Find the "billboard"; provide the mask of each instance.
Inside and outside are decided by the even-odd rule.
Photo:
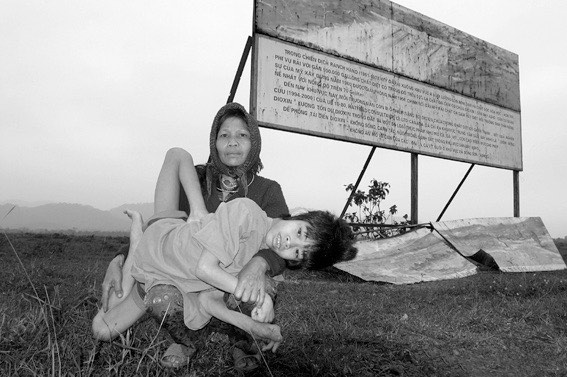
[[[516,55],[388,1],[357,2],[328,0],[315,3],[299,0],[264,0],[256,3],[251,110],[262,126],[462,161],[522,171],[518,59]]]

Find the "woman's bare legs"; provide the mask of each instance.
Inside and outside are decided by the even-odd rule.
[[[208,213],[202,195],[199,181],[192,157],[188,152],[180,148],[171,148],[167,153],[157,180],[154,198],[154,213],[158,213],[164,211],[179,210],[179,202],[180,190],[184,189],[188,199],[191,210],[191,218],[199,218]]]
[[[136,321],[142,317],[145,311],[138,306],[134,300],[132,292],[123,298],[117,305],[105,312],[101,308],[93,320],[92,325],[93,334],[96,339],[106,341],[110,341],[131,327]]]

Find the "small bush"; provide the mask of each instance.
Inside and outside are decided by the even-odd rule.
[[[403,220],[397,220],[393,217],[398,211],[397,205],[392,205],[387,211],[381,207],[389,192],[390,184],[386,182],[377,181],[374,177],[370,182],[368,193],[364,191],[358,190],[352,194],[350,207],[355,207],[355,211],[345,213],[344,217],[346,221],[355,224],[369,224],[369,226],[361,225],[353,225],[353,231],[357,232],[358,238],[371,238],[373,239],[389,237],[405,233],[406,229],[405,225],[409,225],[408,214],[403,215]],[[346,192],[351,192],[355,189],[353,183],[346,186]]]

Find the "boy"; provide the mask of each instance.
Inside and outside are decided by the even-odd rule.
[[[223,301],[223,292],[234,293],[237,282],[236,274],[261,247],[268,247],[285,259],[299,264],[307,268],[320,268],[331,265],[339,261],[353,259],[356,253],[351,229],[346,223],[327,212],[315,211],[285,219],[271,219],[251,200],[244,198],[221,204],[215,213],[207,214],[192,158],[188,153],[178,148],[169,150],[156,184],[155,207],[156,213],[167,210],[173,201],[177,200],[179,189],[184,188],[192,211],[187,221],[166,218],[155,221],[142,233],[142,217],[134,212],[127,212],[132,219],[130,252],[124,266],[124,299],[113,299],[108,312],[100,311],[93,320],[93,331],[96,338],[109,341],[128,328],[145,313],[145,305],[143,301],[144,292],[158,284],[173,284],[182,292],[184,297],[184,318],[186,326],[194,330],[201,328],[214,316],[221,320],[234,325],[250,333],[257,338],[269,341],[262,349],[276,351],[282,339],[279,326],[266,323],[273,320],[273,302],[267,296],[262,306],[254,309],[251,318],[240,313],[227,309]]]

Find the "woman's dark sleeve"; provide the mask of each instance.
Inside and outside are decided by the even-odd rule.
[[[263,199],[262,210],[271,218],[280,218],[289,215],[289,210],[282,192],[281,186],[273,180],[267,189]]]
[[[290,214],[280,185],[274,181],[270,181],[270,185],[266,189],[262,202],[260,205],[263,211],[271,218],[279,218]],[[286,268],[286,261],[276,253],[270,249],[264,249],[259,251],[256,255],[265,259],[269,266],[268,274],[271,276],[275,276],[284,272]]]

